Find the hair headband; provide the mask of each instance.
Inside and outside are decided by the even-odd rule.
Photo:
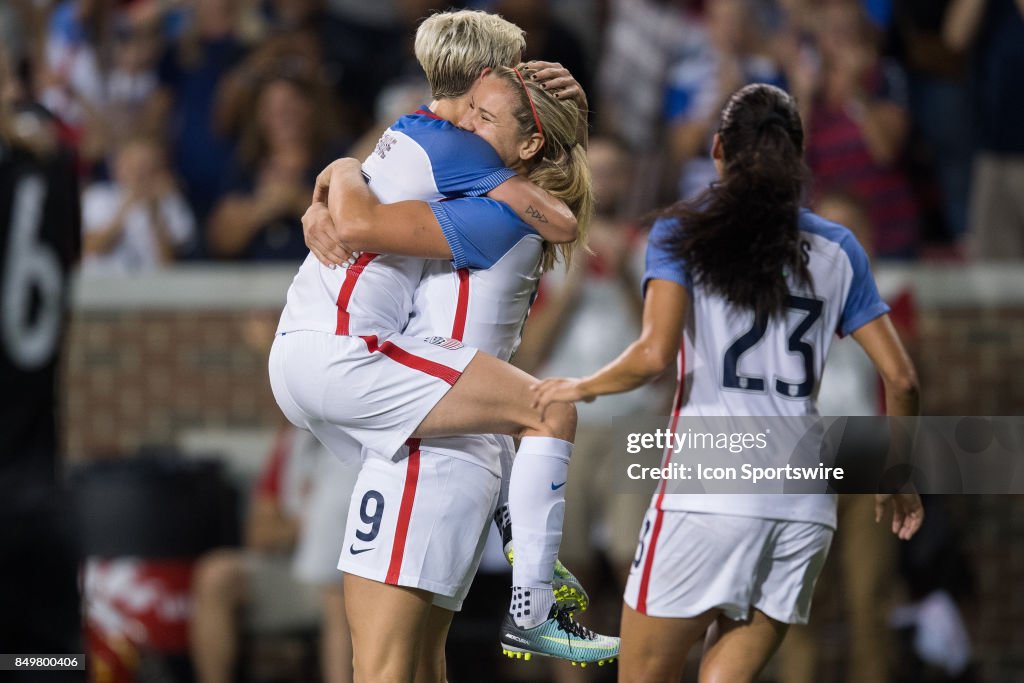
[[[526,83],[520,71],[516,68],[514,71],[521,83],[527,96],[528,102],[532,111],[535,123],[538,129],[538,133],[543,137],[543,131],[537,111]]]

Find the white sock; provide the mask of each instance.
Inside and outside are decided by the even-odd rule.
[[[541,601],[550,607],[552,577],[562,535],[568,466],[573,446],[570,442],[548,437],[523,437],[513,464],[509,485],[509,504],[515,559],[513,567],[513,591],[531,590],[531,603],[530,618],[515,618],[521,627],[537,625],[546,619],[548,610],[542,610]]]
[[[513,588],[510,613],[517,625],[522,628],[533,628],[546,621],[555,602],[553,593],[550,587],[534,589],[526,588]]]

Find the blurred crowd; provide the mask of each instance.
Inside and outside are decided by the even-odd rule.
[[[501,13],[527,31],[527,58],[561,62],[588,92],[592,132],[589,153],[598,201],[588,257],[544,279],[515,363],[538,376],[582,374],[613,359],[639,332],[645,217],[659,207],[694,196],[715,179],[709,152],[720,109],[730,94],[747,83],[769,81],[797,96],[806,129],[806,161],[812,173],[807,202],[823,215],[848,225],[877,260],[1024,258],[1024,0],[477,0],[463,3],[415,0],[0,0],[0,98],[14,106],[20,134],[41,146],[64,145],[77,153],[86,276],[128,276],[183,261],[298,263],[307,253],[300,226],[317,172],[337,156],[365,157],[390,122],[431,99],[411,48],[415,26],[432,11],[462,5]],[[349,680],[345,639],[334,549],[317,520],[344,519],[306,483],[327,481],[311,444],[284,428],[251,495],[244,547],[212,552],[196,568],[191,653],[199,681],[229,680],[245,652],[239,630],[316,629],[326,633],[322,680]],[[647,499],[612,494],[610,418],[664,412],[673,385],[669,383],[581,407],[562,555],[611,610],[593,617],[607,631],[616,629],[618,601]],[[969,680],[970,651],[950,586],[908,579],[912,610],[888,626],[885,599],[897,554],[891,537],[877,538],[867,516],[849,517],[848,546],[837,552],[850,619],[851,682],[896,680],[895,663],[861,655],[885,651],[892,627],[915,626],[919,659],[946,671],[949,680]],[[833,383],[845,388],[843,403],[828,405],[829,390],[822,391],[823,412],[841,415],[877,414],[878,380],[863,354],[829,360]],[[924,575],[954,558],[953,533],[931,520],[932,534],[898,559]],[[780,659],[779,681],[813,681],[817,645],[809,630],[790,639]],[[888,293],[903,338],[913,340],[913,306],[904,292]],[[456,636],[470,643],[494,630],[485,620]],[[481,680],[476,667],[494,665],[470,660],[464,680]],[[566,667],[551,674],[560,683],[581,679]],[[237,624],[233,616],[245,602],[253,623]],[[498,604],[486,618],[501,618]]]
[[[562,62],[589,93],[592,128],[629,156],[629,181],[616,212],[634,218],[703,189],[714,178],[708,150],[721,106],[732,91],[755,80],[781,85],[798,97],[807,131],[807,161],[814,177],[807,201],[840,198],[866,215],[875,252],[880,259],[1024,257],[1024,183],[1024,91],[1017,80],[1024,69],[1024,1],[1012,0],[485,0],[449,3],[414,0],[14,0],[0,4],[0,42],[11,74],[2,96],[18,105],[21,125],[75,148],[80,163],[86,273],[136,273],[178,260],[297,261],[306,253],[299,226],[316,172],[338,155],[363,156],[390,121],[430,99],[411,51],[413,28],[430,11],[460,4],[501,13],[527,30],[526,57]]]

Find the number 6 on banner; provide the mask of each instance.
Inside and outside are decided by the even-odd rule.
[[[4,267],[2,314],[0,321],[0,336],[14,364],[24,370],[33,370],[45,364],[52,356],[56,348],[62,315],[62,273],[59,260],[51,247],[38,238],[46,189],[44,181],[38,176],[28,176],[18,183],[13,196],[10,237]],[[33,312],[33,291],[38,292],[38,305]]]

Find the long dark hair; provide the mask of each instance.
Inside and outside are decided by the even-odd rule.
[[[798,213],[808,172],[802,158],[804,130],[793,98],[781,89],[764,83],[744,87],[732,95],[722,111],[718,133],[724,165],[721,179],[696,199],[675,204],[659,216],[677,219],[679,227],[666,241],[666,247],[685,262],[694,281],[723,296],[734,306],[754,310],[758,320],[782,312],[788,293],[787,274],[794,274],[799,284],[810,284],[810,275],[799,247]]]

